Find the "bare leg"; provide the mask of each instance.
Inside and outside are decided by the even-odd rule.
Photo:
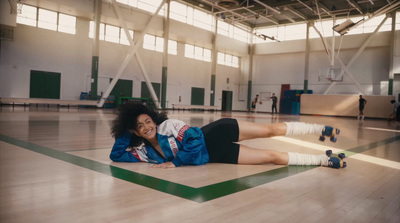
[[[287,165],[288,163],[288,153],[284,152],[280,152],[272,150],[255,149],[242,145],[240,145],[240,150],[238,160],[238,164],[268,164]]]
[[[248,121],[236,120],[238,121],[239,129],[239,141],[258,138],[266,138],[276,136],[282,136],[286,134],[286,124],[284,123],[262,124],[258,123],[246,122]]]

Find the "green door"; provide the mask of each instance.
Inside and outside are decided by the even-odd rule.
[[[118,80],[110,94],[111,95],[115,96],[115,97],[117,101],[118,97],[132,97],[133,81],[129,80],[120,80],[122,79]],[[112,80],[112,78],[110,78],[110,83]]]
[[[198,88],[192,87],[191,100],[191,105],[204,105],[204,92],[205,92],[204,88]]]
[[[152,98],[149,90],[147,86],[146,82],[142,82],[141,87],[141,98],[147,98],[148,100],[148,106],[151,108],[156,108],[156,107]],[[160,99],[160,94],[161,84],[159,83],[152,83],[152,86],[158,99]]]
[[[30,98],[39,98],[56,99],[60,99],[61,73],[48,72],[44,71],[37,71],[31,70],[30,77]]]
[[[223,91],[222,94],[222,101],[221,110],[224,111],[232,111],[232,95],[233,95],[232,91]]]

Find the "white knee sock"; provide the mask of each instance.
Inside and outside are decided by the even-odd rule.
[[[304,135],[309,134],[321,134],[321,133],[325,126],[324,125],[307,123],[301,122],[283,122],[285,123],[287,127],[286,136]]]
[[[329,157],[325,155],[317,155],[305,154],[289,152],[288,151],[289,159],[288,165],[305,165],[303,166],[310,165],[317,165],[328,166],[328,163]]]

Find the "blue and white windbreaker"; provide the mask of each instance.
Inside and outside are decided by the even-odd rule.
[[[110,159],[116,162],[139,162],[162,163],[172,161],[175,166],[186,165],[201,165],[207,163],[209,160],[209,156],[205,144],[203,132],[198,127],[190,127],[182,121],[173,119],[169,119],[157,126],[157,136],[159,144],[166,158],[162,157],[156,150],[149,146],[144,144],[138,147],[133,148],[129,148],[132,133],[126,132],[116,140],[110,155]]]

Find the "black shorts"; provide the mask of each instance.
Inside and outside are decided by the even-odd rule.
[[[239,149],[240,145],[236,143],[239,137],[239,129],[238,124],[236,119],[227,118],[223,118],[202,127],[201,129],[203,132],[207,149],[209,154],[210,163],[231,163],[236,164],[238,163]]]

